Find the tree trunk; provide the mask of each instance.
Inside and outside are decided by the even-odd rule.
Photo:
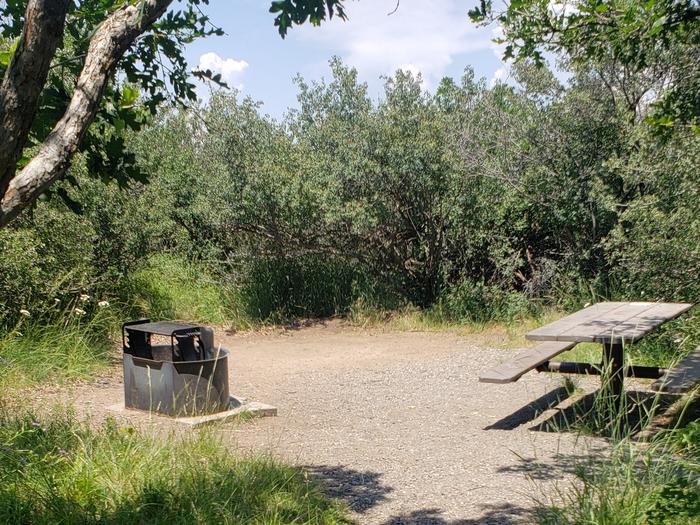
[[[166,10],[173,0],[144,0],[136,4],[126,4],[109,16],[97,29],[91,40],[84,66],[78,79],[74,93],[65,113],[41,146],[38,152],[19,174],[12,179],[0,203],[0,227],[4,226],[30,204],[51,184],[66,172],[85,132],[96,114],[104,89],[118,62],[133,41],[153,24]]]
[[[48,75],[49,68],[57,47],[61,42],[69,0],[30,0],[25,11],[25,20],[21,37],[16,50],[6,71],[0,87],[0,196],[4,194],[15,172],[38,108],[39,97]]]

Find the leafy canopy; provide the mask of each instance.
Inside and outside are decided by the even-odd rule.
[[[502,28],[503,36],[499,41],[505,44],[504,59],[532,60],[539,64],[543,62],[545,52],[564,52],[577,64],[611,61],[640,73],[659,64],[659,55],[683,47],[687,49],[683,54],[690,57],[689,68],[695,60],[700,41],[700,0],[510,0],[501,11],[494,9],[492,0],[481,0],[478,6],[468,12],[472,21],[481,25],[496,23]],[[686,73],[671,81],[676,88],[669,90],[666,100],[660,102],[661,112],[656,121],[666,125],[678,122],[694,122],[700,115],[700,98],[696,95],[699,85],[687,85]]]
[[[187,105],[197,100],[193,78],[211,81],[225,87],[220,75],[208,70],[190,70],[184,55],[185,46],[199,38],[224,34],[223,29],[214,25],[203,9],[210,0],[178,0],[153,26],[151,30],[137,38],[120,62],[114,79],[104,92],[97,115],[81,142],[80,151],[85,155],[89,173],[106,181],[115,179],[122,188],[132,180],[143,181],[146,176],[124,144],[128,130],[140,130],[165,103]],[[35,148],[41,144],[64,113],[71,98],[94,31],[113,12],[124,4],[126,0],[74,0],[69,9],[63,40],[55,55],[47,82],[42,92],[39,109],[19,168],[28,162]],[[283,38],[291,26],[309,21],[315,25],[335,14],[344,19],[345,15],[341,0],[287,0],[272,2],[270,11],[277,14],[274,23]],[[27,0],[10,0],[0,3],[0,77],[5,74],[22,32]],[[58,190],[66,202],[78,211],[79,205],[71,200],[65,190]],[[70,174],[66,176],[73,185],[78,183]]]

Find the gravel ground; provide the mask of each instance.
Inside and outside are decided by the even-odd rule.
[[[531,430],[537,411],[556,404],[555,395],[562,395],[561,379],[553,375],[529,373],[513,385],[478,384],[478,372],[502,361],[513,351],[475,346],[475,339],[444,333],[363,331],[332,322],[294,330],[219,336],[222,343],[231,349],[230,376],[232,393],[279,407],[279,417],[221,425],[220,430],[234,452],[263,451],[302,466],[321,481],[328,494],[347,502],[360,524],[429,524],[444,525],[533,523],[535,501],[546,501],[570,485],[573,466],[601,448],[601,442],[578,439],[572,433]],[[122,386],[115,379],[95,389],[95,385],[75,389],[69,401],[96,416],[106,407],[121,400]],[[155,425],[170,425],[157,417]]]
[[[521,410],[532,401],[553,392],[560,393],[561,379],[543,374],[529,374],[513,385],[478,384],[478,371],[503,361],[510,351],[476,347],[468,338],[442,333],[410,332],[366,332],[330,325],[265,336],[227,338],[225,342],[240,360],[240,371],[233,370],[232,385],[250,397],[279,407],[279,416],[244,426],[229,426],[225,431],[237,448],[265,450],[308,468],[322,479],[329,493],[346,501],[356,514],[359,524],[411,524],[532,523],[535,500],[542,500],[570,483],[570,471],[594,443],[577,442],[572,434],[530,431],[533,410]]]

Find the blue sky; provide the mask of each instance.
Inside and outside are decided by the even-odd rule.
[[[188,47],[187,58],[192,67],[200,65],[221,73],[230,85],[239,87],[243,93],[263,102],[263,112],[280,119],[288,107],[296,105],[296,89],[291,79],[298,73],[308,80],[329,76],[328,59],[334,55],[340,56],[344,62],[357,68],[361,79],[367,82],[371,96],[378,98],[382,92],[382,75],[390,74],[398,68],[421,72],[426,89],[433,89],[444,75],[459,78],[467,65],[471,65],[478,76],[493,80],[507,75],[507,67],[500,61],[500,52],[492,42],[494,28],[476,28],[468,18],[467,12],[478,0],[401,0],[398,11],[388,15],[396,6],[396,0],[346,0],[345,4],[349,19],[345,22],[335,19],[316,28],[307,24],[290,30],[285,40],[281,39],[273,25],[273,15],[269,13],[270,0],[211,0],[210,5],[203,7],[214,23],[223,28],[227,35],[199,40]]]

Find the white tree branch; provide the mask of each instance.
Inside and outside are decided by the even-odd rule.
[[[121,57],[137,37],[148,29],[166,10],[173,0],[143,0],[136,4],[126,4],[110,15],[97,29],[91,40],[84,66],[78,79],[74,94],[64,114],[33,158],[17,176],[12,179],[0,203],[0,227],[5,225],[36,199],[50,184],[65,174],[85,132],[95,116],[106,85]]]

